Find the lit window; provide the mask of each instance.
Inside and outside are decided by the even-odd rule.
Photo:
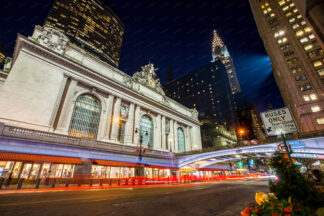
[[[279,36],[279,33],[277,31],[274,35],[275,38]]]
[[[289,9],[289,6],[286,6],[281,9],[284,11],[285,11]]]
[[[261,5],[261,9],[264,9],[266,7],[263,5]]]
[[[265,3],[265,6],[269,6],[269,3]]]
[[[308,90],[312,88],[310,84],[311,83],[307,83],[306,85],[305,83],[305,90]]]
[[[84,94],[79,96],[76,100],[70,123],[69,130],[69,135],[76,137],[83,137],[95,139],[97,135],[100,119],[101,109],[101,104],[98,98],[88,94]]]
[[[317,60],[318,61],[314,61],[313,64],[314,67],[319,67],[323,65],[323,63],[321,61]]]
[[[302,21],[301,22],[302,25],[306,25],[306,21],[304,20]]]
[[[275,15],[276,14],[272,13],[271,12],[270,17],[275,17]]]
[[[292,65],[298,62],[297,58],[295,56],[295,58],[288,60],[287,61],[288,65]]]
[[[267,8],[268,12],[270,12],[272,10],[269,6],[269,8]]]
[[[317,95],[315,94],[310,94],[311,101],[312,100],[317,100]]]
[[[297,23],[292,26],[293,29],[297,29],[299,26],[299,24]]]
[[[296,32],[296,36],[299,37],[303,35],[304,33],[304,31],[302,30],[300,30]]]
[[[317,70],[318,74],[321,76],[323,76],[324,74],[324,68],[320,68],[322,69]]]
[[[297,19],[303,18],[301,17],[303,16],[299,14],[297,17]]]
[[[311,30],[311,28],[310,27],[306,27],[305,29],[304,27],[305,32],[310,32]]]
[[[291,16],[292,14],[293,13],[289,12],[285,14],[287,17]]]
[[[300,91],[304,91],[305,89],[303,85],[299,85],[299,87]]]
[[[312,44],[308,44],[304,46],[304,50],[306,50],[306,51],[313,48],[313,45]]]
[[[295,13],[299,12],[298,11],[298,9],[296,8],[292,11]]]
[[[305,102],[310,101],[310,99],[308,95],[304,95],[303,97],[304,101],[307,101]]]
[[[318,118],[316,119],[317,123],[318,124],[324,124],[324,118]]]
[[[287,40],[287,38],[285,36],[283,39],[282,37],[282,42],[286,42]]]
[[[314,51],[312,51],[308,53],[307,54],[309,58],[313,58],[317,56],[317,53]]]
[[[291,23],[295,21],[295,20],[294,16],[293,18],[290,18],[289,21]]]
[[[288,6],[292,7],[296,4],[292,3]]]
[[[300,41],[302,43],[308,42],[309,41],[307,37],[303,37],[305,38],[301,38]]]
[[[312,106],[311,108],[312,112],[319,112],[320,110],[320,108],[317,104],[316,106]]]
[[[279,0],[279,4],[281,7],[281,5],[285,4],[285,0],[281,0],[280,2]]]
[[[267,10],[263,10],[263,13],[266,14],[269,12]]]

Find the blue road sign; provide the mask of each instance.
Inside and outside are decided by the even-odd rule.
[[[301,141],[299,140],[296,140],[292,141],[288,141],[287,144],[290,145],[291,149],[296,149],[305,148],[305,144]]]

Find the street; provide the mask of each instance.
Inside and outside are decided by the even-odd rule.
[[[69,216],[76,215],[80,216],[109,215],[152,215],[156,216],[161,215],[189,215],[238,216],[243,209],[247,206],[254,205],[254,198],[255,192],[268,192],[268,181],[251,181],[243,180],[241,181],[235,181],[208,183],[185,187],[156,187],[134,188],[125,188],[69,191],[45,192],[24,193],[14,194],[0,194],[0,211],[2,216],[12,216],[29,215],[38,216],[42,215]]]

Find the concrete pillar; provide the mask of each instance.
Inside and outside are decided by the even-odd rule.
[[[158,114],[156,118],[156,122],[155,133],[154,133],[155,135],[153,149],[156,150],[161,150],[161,133],[162,135],[161,130],[161,115]]]
[[[62,109],[60,118],[58,122],[57,130],[56,131],[61,133],[68,134],[68,130],[71,118],[72,112],[73,112],[74,104],[73,98],[78,81],[74,79],[72,79],[69,87],[67,91],[66,96]]]
[[[167,142],[166,138],[166,134],[165,131],[166,123],[165,116],[162,116],[161,125],[161,138],[162,146],[162,150],[167,150],[166,145],[166,140]]]
[[[111,139],[111,140],[116,141],[117,141],[117,138],[119,126],[119,121],[115,121],[118,119],[120,119],[120,112],[121,102],[121,98],[117,98],[117,100],[115,101],[113,114],[112,121]]]
[[[134,104],[130,104],[129,109],[128,118],[125,127],[125,143],[127,144],[131,144],[133,143],[133,139],[134,129],[133,130],[134,124],[135,110],[135,106]]]

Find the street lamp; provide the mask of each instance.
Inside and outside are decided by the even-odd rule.
[[[140,136],[140,144],[139,155],[138,160],[141,161],[142,161],[142,149],[143,135],[137,127],[135,130],[135,134],[138,134],[139,132]],[[144,134],[146,136],[148,136],[148,132],[146,130]]]
[[[239,132],[241,140],[243,140],[243,135],[245,134],[245,130],[242,128],[238,130],[240,131]]]

